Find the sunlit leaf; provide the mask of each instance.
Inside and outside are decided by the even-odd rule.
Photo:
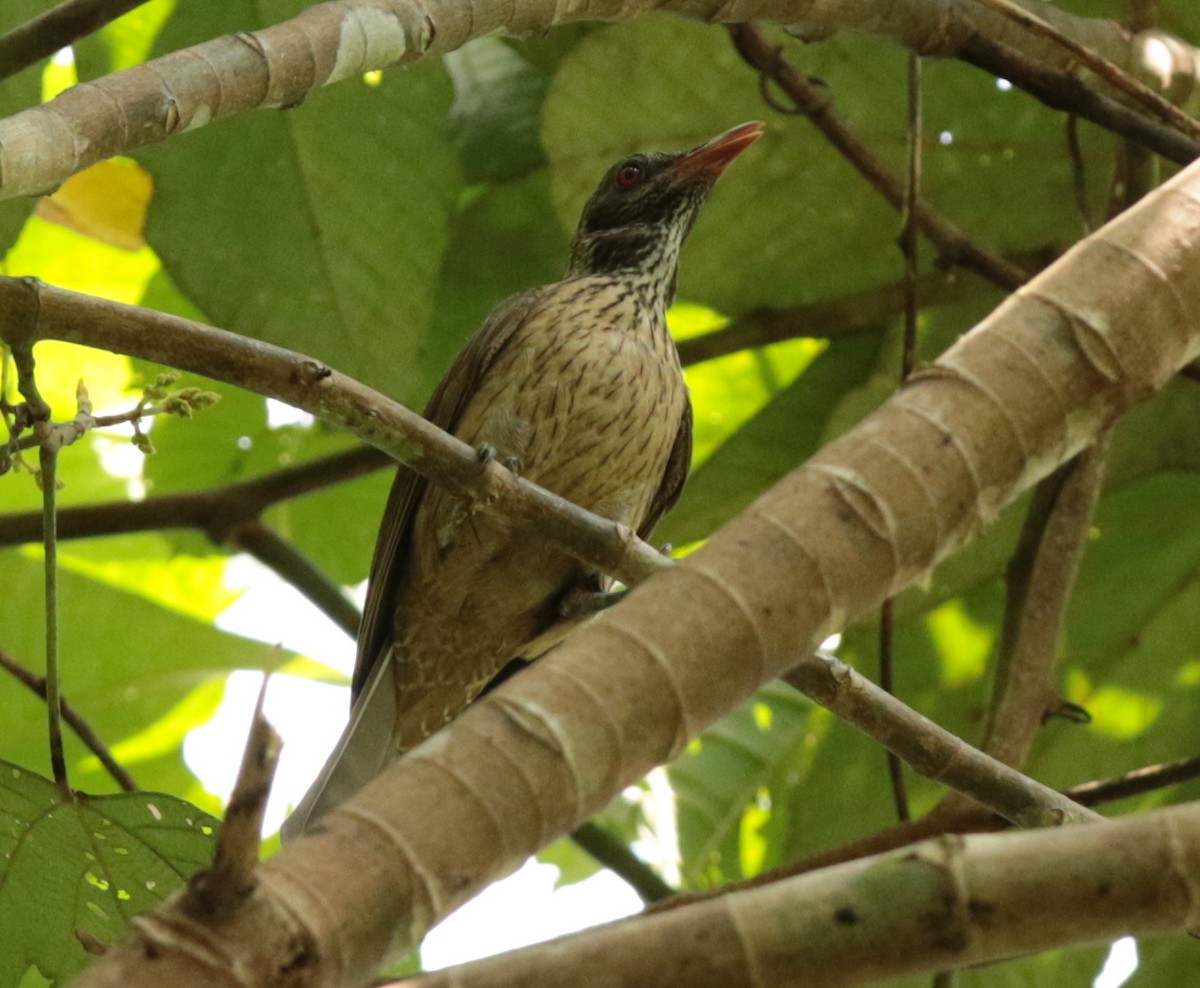
[[[152,190],[150,176],[130,159],[114,158],[99,163],[73,176],[51,195],[39,201],[38,215],[46,220],[74,230],[83,235],[121,249],[135,252],[145,246],[144,233],[145,217]]]
[[[110,946],[121,936],[133,916],[160,903],[211,859],[218,821],[175,797],[152,793],[66,798],[52,782],[9,763],[0,763],[0,927],[5,930],[5,948],[0,953],[0,985],[17,985],[31,964],[47,977],[60,981],[83,968],[90,958],[80,940]]]

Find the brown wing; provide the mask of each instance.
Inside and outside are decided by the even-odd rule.
[[[685,393],[685,404],[679,427],[670,453],[661,483],[652,500],[646,517],[636,533],[643,539],[648,539],[660,519],[677,501],[683,489],[690,466],[692,451],[693,416],[690,398]]]
[[[352,704],[357,701],[375,666],[391,643],[394,633],[392,625],[396,590],[410,540],[411,529],[428,481],[407,467],[399,466],[382,519],[371,567],[363,616],[359,631],[356,663],[352,679]],[[534,289],[513,296],[498,306],[459,355],[434,392],[423,414],[427,420],[449,432],[454,432],[471,397],[476,393],[479,383],[543,293],[545,289]]]

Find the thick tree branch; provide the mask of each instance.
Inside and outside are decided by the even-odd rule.
[[[680,893],[648,907],[646,913],[653,913],[751,888],[847,862],[899,849],[930,838],[947,835],[1002,831],[1008,828],[1008,822],[980,804],[966,799],[943,802],[917,820],[896,824],[861,838],[743,880],[710,889]],[[1144,794],[1200,778],[1200,756],[1163,764],[1143,767],[1115,778],[1088,782],[1064,791],[1065,797],[1084,806],[1094,807]]]
[[[984,964],[1023,954],[1134,935],[1183,931],[1196,921],[1200,889],[1200,806],[1190,803],[1097,828],[932,839],[898,854],[874,857],[650,916],[634,919],[395,984],[393,988],[477,988],[535,984],[542,988],[631,988],[648,984],[694,988],[726,988],[730,985],[819,986],[830,988],[878,983],[878,979]]]

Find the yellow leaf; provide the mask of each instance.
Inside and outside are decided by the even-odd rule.
[[[145,247],[144,230],[147,210],[153,189],[152,179],[147,172],[131,160],[117,158],[101,162],[71,177],[52,195],[39,201],[37,212],[40,217],[112,246],[131,251]]]

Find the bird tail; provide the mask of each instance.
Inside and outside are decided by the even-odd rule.
[[[328,811],[350,798],[385,768],[393,758],[394,745],[389,742],[394,733],[397,711],[397,702],[393,670],[393,655],[390,649],[375,666],[351,713],[349,722],[321,771],[281,830],[281,838],[286,841],[310,831]]]

